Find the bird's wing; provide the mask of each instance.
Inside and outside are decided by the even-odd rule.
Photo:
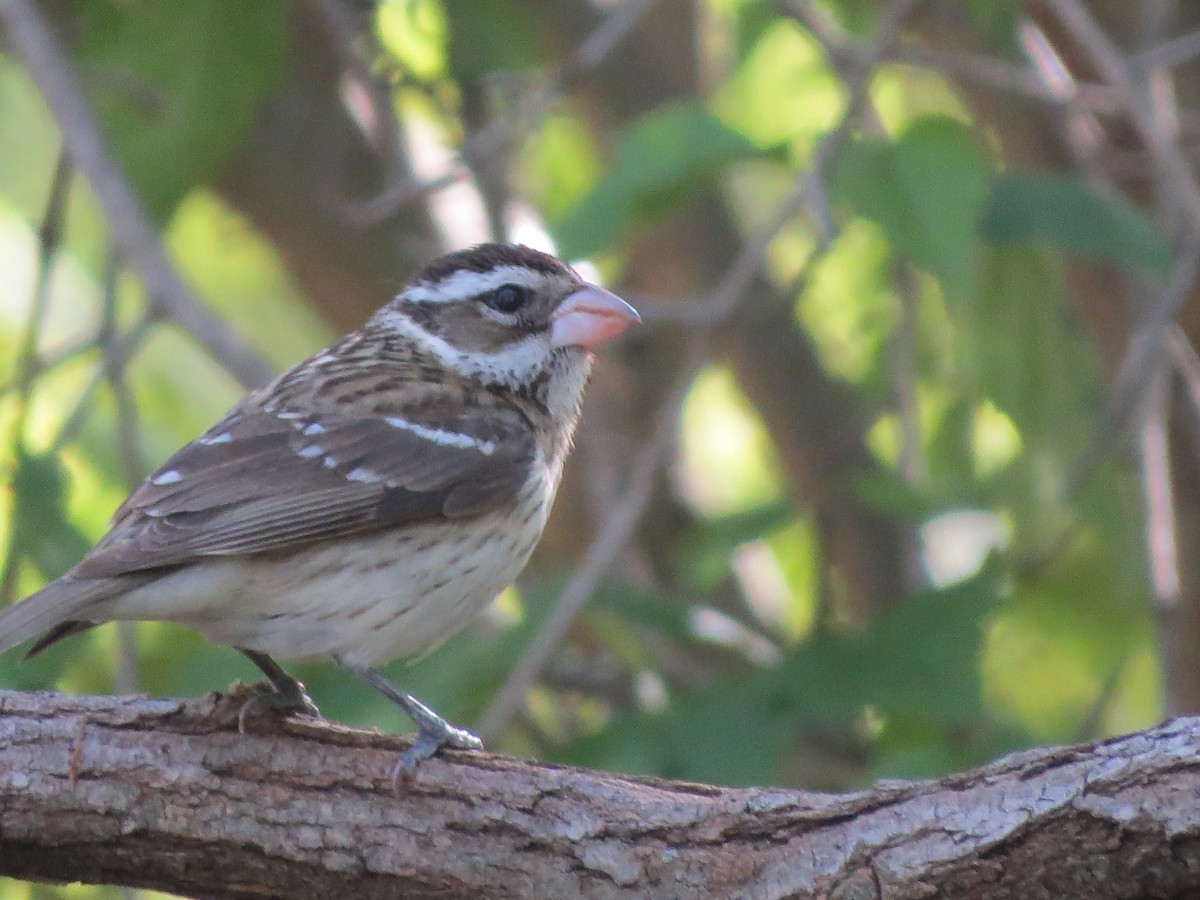
[[[182,564],[204,557],[287,551],[310,542],[414,523],[475,516],[512,501],[529,478],[536,455],[536,440],[529,422],[513,408],[502,406],[464,408],[458,404],[426,404],[398,415],[368,418],[339,416],[327,411],[316,417],[281,408],[237,409],[199,439],[180,450],[134,492],[117,513],[112,531],[74,571],[77,578],[96,578]]]

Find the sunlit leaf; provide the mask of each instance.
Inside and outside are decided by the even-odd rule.
[[[754,141],[764,146],[805,136],[813,137],[833,127],[844,105],[841,83],[830,69],[826,58],[818,43],[794,22],[776,19],[763,31],[733,74],[720,88],[713,99],[713,111],[724,121]],[[766,4],[752,4],[761,8],[765,11]]]
[[[430,79],[443,73],[445,68],[446,16],[463,7],[479,5],[466,0],[461,4],[452,4],[448,9],[433,0],[384,0],[376,5],[376,31],[382,44],[402,66],[418,78]]]
[[[984,254],[979,290],[970,301],[956,307],[964,328],[964,355],[981,378],[983,389],[1020,430],[1023,442],[1035,446],[1050,446],[1064,450],[1064,466],[1068,453],[1075,452],[1090,430],[1099,389],[1096,360],[1091,357],[1083,332],[1069,317],[1061,274],[1047,255],[1024,247],[990,247]]]
[[[800,320],[811,337],[825,367],[837,377],[868,386],[887,378],[885,348],[900,310],[892,286],[892,263],[894,251],[880,228],[866,222],[851,221],[841,230],[833,244],[815,263],[799,304]]]

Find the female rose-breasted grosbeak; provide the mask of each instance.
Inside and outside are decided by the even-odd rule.
[[[364,326],[253,392],[208,431],[169,459],[119,507],[110,532],[65,576],[0,614],[0,652],[43,631],[30,655],[77,631],[111,620],[170,620],[195,628],[216,642],[237,647],[262,669],[274,687],[271,706],[316,712],[302,686],[271,659],[328,657],[397,703],[419,728],[418,739],[397,764],[397,776],[443,747],[478,748],[481,742],[386,681],[371,668],[376,663],[431,650],[465,625],[520,573],[541,535],[570,445],[596,347],[639,320],[635,310],[610,292],[589,284],[553,256],[520,246],[485,244],[436,259]]]

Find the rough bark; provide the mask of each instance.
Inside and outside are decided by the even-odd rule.
[[[427,763],[397,797],[387,777],[402,740],[325,723],[257,722],[243,735],[234,726],[240,699],[217,695],[193,701],[0,692],[0,875],[55,881],[113,882],[211,897],[323,896],[588,897],[1071,898],[1191,897],[1200,892],[1200,719],[1180,719],[1141,733],[1084,746],[1029,750],[969,773],[929,782],[890,782],[859,793],[835,795],[766,788],[737,789],[642,779],[520,761],[484,753],[453,752]]]

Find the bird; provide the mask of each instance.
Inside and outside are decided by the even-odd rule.
[[[444,255],[427,264],[362,326],[248,394],[211,428],[166,460],[118,507],[107,533],[68,573],[0,613],[0,654],[38,634],[26,658],[78,632],[109,621],[156,620],[178,622],[244,654],[267,676],[260,700],[273,710],[319,715],[303,684],[287,673],[275,659],[330,660],[395,703],[417,726],[417,736],[392,770],[397,781],[444,747],[482,749],[479,737],[451,723],[377,672],[382,662],[426,654],[471,622],[521,572],[541,537],[572,442],[596,348],[641,320],[632,306],[551,255],[522,245],[485,243]]]

